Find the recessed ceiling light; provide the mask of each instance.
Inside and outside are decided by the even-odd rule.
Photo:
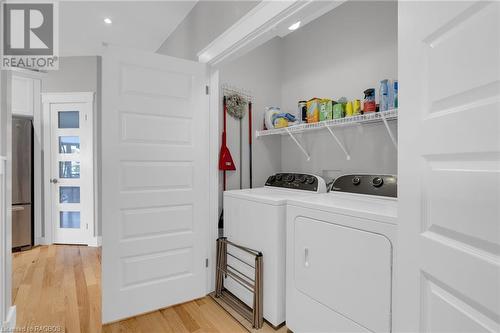
[[[293,31],[299,28],[301,23],[301,21],[298,21],[287,28],[291,31]]]
[[[106,17],[105,19],[104,17],[104,22],[107,24],[112,24],[112,20],[110,18]]]

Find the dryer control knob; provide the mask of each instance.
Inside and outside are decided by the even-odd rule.
[[[309,184],[313,184],[315,181],[316,180],[315,177],[310,176],[306,178],[306,183]]]
[[[355,185],[359,185],[361,183],[361,179],[359,177],[355,177],[352,179],[352,183]]]
[[[300,183],[304,183],[306,180],[306,176],[304,175],[296,175],[295,177],[295,181]]]
[[[284,179],[287,182],[292,182],[294,179],[295,178],[293,174],[287,174]]]
[[[374,177],[372,181],[372,185],[375,187],[381,187],[383,184],[383,179],[380,177]]]

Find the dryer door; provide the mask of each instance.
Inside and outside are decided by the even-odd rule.
[[[294,259],[294,271],[295,287],[303,293],[331,310],[336,312],[373,332],[391,332],[391,293],[392,271],[392,246],[390,240],[383,235],[304,217],[299,217],[295,220]]]

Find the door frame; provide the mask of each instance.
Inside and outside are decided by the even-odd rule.
[[[207,232],[208,241],[207,244],[207,268],[206,289],[207,295],[215,290],[216,256],[216,240],[218,236],[219,202],[219,171],[218,166],[219,152],[219,93],[219,71],[208,65],[207,68],[208,73],[209,95],[209,176],[209,218]]]
[[[52,144],[51,139],[51,104],[72,103],[85,103],[89,105],[91,110],[88,121],[90,126],[89,145],[91,151],[89,155],[93,157],[91,181],[89,185],[92,195],[92,199],[89,205],[92,210],[92,215],[93,221],[89,224],[87,245],[92,246],[100,246],[99,241],[95,234],[97,221],[95,219],[95,185],[94,187],[96,173],[94,167],[95,152],[93,143],[95,131],[93,118],[94,116],[94,110],[95,92],[69,92],[67,93],[42,93],[43,117],[42,115],[43,131],[43,189],[44,197],[43,201],[44,209],[44,216],[45,244],[52,244],[55,238],[54,236],[55,230],[53,211],[53,201],[54,199],[49,180],[51,179],[51,163],[52,153],[51,148]]]

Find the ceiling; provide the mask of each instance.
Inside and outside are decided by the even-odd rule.
[[[103,49],[103,42],[148,51],[155,52],[186,16],[196,3],[196,1],[60,1],[59,6],[59,50],[60,56],[72,56],[95,55],[101,54]],[[106,17],[111,18],[112,24],[108,25],[103,22]]]

